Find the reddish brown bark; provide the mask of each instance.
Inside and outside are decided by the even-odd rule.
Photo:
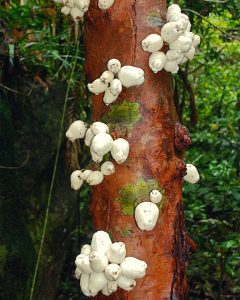
[[[187,291],[186,274],[185,270],[189,252],[183,219],[182,190],[182,177],[185,171],[185,167],[179,155],[175,153],[174,143],[176,116],[172,92],[172,79],[170,74],[164,71],[154,74],[148,67],[149,54],[143,51],[141,47],[141,42],[149,33],[160,33],[159,21],[164,18],[166,7],[166,2],[157,0],[116,0],[112,8],[104,12],[100,11],[97,7],[97,0],[94,0],[91,5],[89,12],[86,18],[85,29],[86,71],[89,82],[95,80],[106,68],[107,61],[112,58],[117,58],[125,65],[132,65],[142,68],[145,72],[145,82],[143,86],[125,89],[117,101],[129,100],[140,104],[142,118],[126,136],[121,136],[129,141],[131,148],[128,162],[122,165],[117,165],[115,174],[105,178],[102,184],[93,189],[92,202],[92,209],[94,221],[97,230],[105,230],[111,233],[113,239],[125,242],[127,247],[127,255],[136,257],[148,263],[147,275],[142,279],[137,280],[137,285],[133,291],[128,293],[120,290],[108,297],[99,294],[96,299],[133,299],[137,300],[184,299]],[[148,233],[138,229],[132,216],[124,216],[121,211],[121,204],[116,200],[119,196],[119,191],[124,185],[135,182],[140,178],[145,180],[152,179],[158,180],[165,191],[166,198],[156,228]],[[102,102],[103,95],[93,96],[93,121],[100,120],[107,112],[109,108]],[[132,232],[130,236],[123,238],[120,232],[127,228],[131,228]]]
[[[177,122],[175,125],[175,144],[176,150],[181,151],[182,151],[188,148],[191,144],[191,138],[188,129],[184,126]]]

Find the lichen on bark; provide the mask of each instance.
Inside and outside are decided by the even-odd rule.
[[[103,119],[104,122],[109,123],[112,129],[114,129],[117,127],[121,126],[128,129],[129,130],[131,130],[134,126],[141,118],[140,107],[139,103],[130,102],[126,100],[123,101],[123,102],[115,104],[110,106],[110,109],[106,116]]]
[[[144,201],[149,201],[149,196],[152,190],[159,190],[163,195],[164,191],[156,180],[152,179],[148,180],[140,179],[135,183],[131,183],[121,188],[119,192],[119,198],[116,199],[121,203],[121,210],[124,215],[129,216],[134,214],[135,209],[138,204]],[[162,208],[163,204],[163,200],[158,204],[159,208]]]

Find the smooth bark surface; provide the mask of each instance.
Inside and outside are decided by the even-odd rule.
[[[148,265],[147,274],[143,279],[137,280],[137,286],[129,293],[119,289],[116,293],[108,297],[99,294],[96,299],[133,299],[138,300],[185,299],[187,287],[185,270],[187,262],[189,249],[184,226],[182,200],[182,177],[185,171],[185,166],[174,147],[175,124],[177,120],[173,101],[172,82],[171,74],[163,71],[155,75],[149,68],[148,63],[149,53],[144,52],[141,47],[141,41],[151,33],[160,33],[160,29],[165,19],[166,1],[150,0],[115,0],[114,6],[104,12],[97,8],[97,0],[94,0],[86,17],[85,33],[86,72],[89,83],[99,77],[106,68],[107,61],[112,58],[118,58],[123,65],[131,65],[142,68],[145,72],[145,82],[143,86],[124,89],[116,103],[118,104],[125,100],[140,104],[141,119],[131,130],[125,131],[119,129],[112,132],[113,137],[124,137],[129,141],[131,149],[128,161],[121,165],[116,165],[116,173],[105,178],[103,183],[93,189],[92,208],[94,222],[97,230],[105,230],[109,232],[114,240],[126,242],[128,256],[133,256],[146,261]],[[127,216],[123,214],[121,204],[118,200],[120,189],[129,184],[135,184],[140,180],[146,180],[156,179],[165,192],[165,198],[157,226],[150,232],[142,231],[137,228],[133,215]],[[102,101],[103,95],[93,96],[93,121],[100,121],[110,109]],[[146,197],[145,201],[149,201],[149,197]],[[130,233],[124,235],[124,231]]]

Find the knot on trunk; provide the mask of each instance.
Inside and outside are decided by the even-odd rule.
[[[189,258],[195,251],[196,251],[197,247],[196,243],[190,238],[188,234],[186,234],[186,241],[188,253]]]
[[[187,170],[185,162],[182,160],[178,159],[176,162],[176,173],[175,177],[178,178],[182,178],[187,174]]]
[[[178,151],[182,151],[184,150],[190,146],[192,142],[191,143],[191,138],[189,132],[189,130],[184,126],[178,122],[175,125],[175,146]]]

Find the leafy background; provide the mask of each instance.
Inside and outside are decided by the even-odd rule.
[[[90,106],[85,89],[86,84],[83,71],[84,57],[81,34],[82,24],[76,25],[69,19],[62,16],[59,11],[59,5],[51,1],[0,1],[0,157],[0,298],[7,300],[28,298],[32,275],[40,242],[46,205],[59,135],[60,120],[64,103],[67,100],[67,112],[64,125],[65,129],[75,119],[80,118],[86,121],[90,119]],[[238,33],[239,29],[239,4],[237,0],[184,0],[177,1],[190,17],[193,24],[193,30],[202,37],[200,48],[194,60],[182,68],[180,73],[174,77],[175,83],[175,103],[182,123],[188,127],[191,133],[193,143],[186,155],[186,161],[196,164],[201,174],[201,182],[196,185],[184,184],[185,221],[190,235],[197,245],[197,250],[192,257],[188,267],[189,299],[240,299],[240,283],[239,254],[240,242],[239,229],[239,203],[240,199],[239,176],[240,172],[239,157],[240,106],[239,93],[240,50]],[[35,299],[85,299],[80,293],[78,283],[73,277],[74,259],[81,245],[89,240],[92,232],[89,211],[89,191],[86,186],[79,194],[73,193],[69,187],[68,179],[72,170],[77,168],[80,160],[81,167],[86,167],[88,160],[81,143],[74,146],[62,139],[58,166],[50,210],[49,224],[35,294]],[[66,87],[70,86],[70,93],[66,99]],[[73,63],[76,59],[76,69],[72,72]],[[20,165],[20,168],[7,168]]]

